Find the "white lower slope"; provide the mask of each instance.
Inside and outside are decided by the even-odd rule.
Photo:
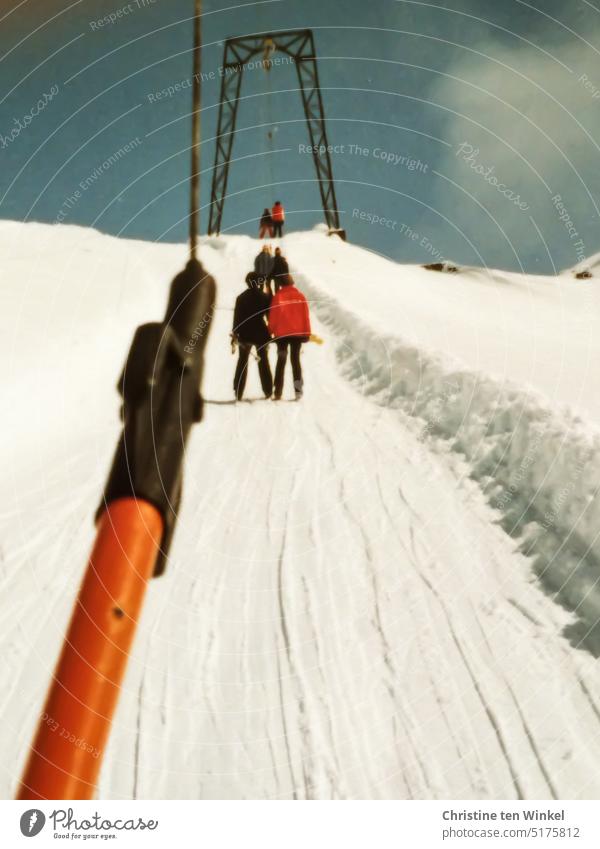
[[[206,249],[206,258],[220,285],[219,305],[207,355],[207,405],[205,422],[194,431],[187,456],[185,496],[171,561],[165,577],[151,584],[103,771],[99,796],[117,798],[597,798],[600,791],[600,691],[593,656],[574,649],[561,633],[573,618],[541,592],[528,561],[501,527],[463,460],[422,440],[422,428],[361,394],[339,371],[339,354],[348,340],[322,303],[312,305],[328,322],[315,328],[328,339],[325,348],[307,347],[304,357],[307,391],[303,403],[228,404],[234,362],[228,349],[232,299],[257,244],[245,239]],[[13,789],[92,537],[91,521],[118,430],[114,385],[134,324],[163,313],[165,285],[183,257],[182,249],[120,242],[92,234],[88,242],[101,252],[107,301],[85,320],[90,334],[111,320],[113,346],[92,362],[94,380],[84,380],[90,360],[70,357],[45,374],[59,404],[41,412],[20,442],[14,432],[6,461],[12,481],[4,491],[1,573],[3,670],[0,708],[3,748],[2,796]],[[23,367],[25,386],[16,386],[14,420],[29,411],[25,404],[45,367],[32,357]],[[85,264],[79,231],[58,230],[70,267],[82,280]],[[45,324],[47,349],[62,336],[67,354],[74,334],[84,333],[80,320],[55,332]],[[115,312],[112,305],[125,280],[142,312]],[[352,332],[353,357],[364,363],[360,332]],[[252,372],[247,396],[259,397],[257,376]],[[374,377],[365,369],[361,389]],[[130,279],[133,256],[141,265]],[[342,372],[353,359],[342,356]]]

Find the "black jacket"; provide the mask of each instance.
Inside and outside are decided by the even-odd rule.
[[[233,324],[233,331],[241,342],[261,346],[266,344],[271,338],[265,322],[265,317],[267,319],[272,297],[259,289],[250,288],[238,296],[235,306]]]
[[[282,255],[275,255],[273,262],[273,268],[272,266],[271,276],[281,283],[281,278],[289,274],[289,266],[287,261]]]

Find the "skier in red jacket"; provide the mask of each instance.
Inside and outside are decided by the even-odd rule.
[[[271,218],[273,225],[273,237],[282,237],[283,233],[283,227],[285,220],[285,211],[280,201],[277,200],[271,211]]]
[[[289,346],[296,399],[301,399],[303,392],[303,379],[300,358],[301,346],[310,340],[311,329],[308,303],[304,295],[295,287],[292,277],[288,274],[281,279],[281,287],[272,300],[268,320],[269,330],[276,342],[278,352],[274,388],[274,400],[280,400],[282,396],[285,370]]]

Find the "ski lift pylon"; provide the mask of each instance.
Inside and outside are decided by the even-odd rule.
[[[345,232],[340,226],[340,216],[336,196],[329,143],[326,128],[324,105],[321,92],[313,32],[309,29],[284,31],[267,35],[263,33],[230,38],[225,41],[222,67],[226,70],[222,77],[210,206],[208,233],[220,234],[227,193],[229,174],[239,106],[241,101],[241,89],[244,70],[253,59],[262,56],[264,67],[272,67],[272,53],[279,50],[292,60],[296,70],[316,175],[316,182],[320,193],[323,212],[329,233],[345,239]],[[275,130],[267,132],[267,139],[272,142]]]

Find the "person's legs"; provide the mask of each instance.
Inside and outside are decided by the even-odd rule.
[[[283,222],[278,221],[274,223],[274,235],[277,239],[277,237],[282,237]]]
[[[279,400],[281,398],[283,391],[285,367],[286,366],[288,349],[288,340],[277,340],[277,360],[274,391],[275,398]]]
[[[263,240],[266,236],[270,237],[271,233],[270,232],[270,228],[266,225],[261,225],[259,231],[259,240]]]
[[[258,365],[261,384],[265,397],[269,398],[271,396],[273,389],[273,380],[268,355],[268,344],[257,348],[257,352],[259,357],[259,363]]]
[[[242,400],[247,377],[247,369],[248,361],[251,349],[251,346],[244,343],[239,343],[239,356],[234,378],[234,390],[237,400]]]
[[[300,357],[302,344],[300,340],[293,340],[290,344],[291,357],[290,355],[293,376],[295,393],[297,398],[301,397],[303,393],[303,377]]]

